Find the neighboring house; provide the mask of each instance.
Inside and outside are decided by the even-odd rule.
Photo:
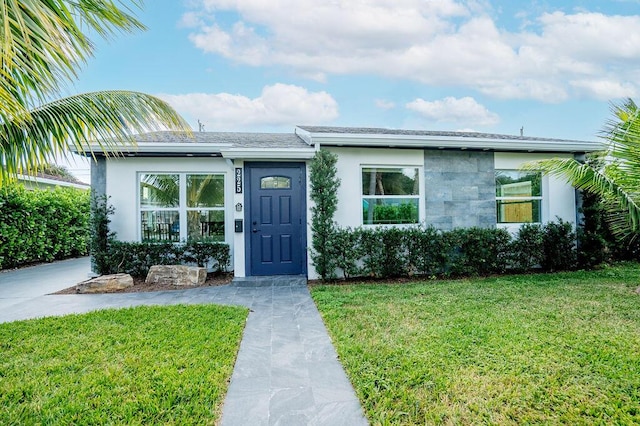
[[[575,224],[579,199],[572,187],[556,179],[533,172],[517,171],[524,162],[551,157],[571,157],[602,149],[603,145],[593,142],[472,133],[299,126],[290,134],[200,132],[189,135],[172,132],[147,133],[136,137],[137,145],[119,156],[98,156],[92,167],[92,188],[99,194],[106,194],[115,211],[111,224],[119,239],[126,241],[185,240],[190,237],[216,239],[230,244],[235,276],[299,274],[317,277],[308,254],[311,239],[308,165],[317,149],[324,148],[338,155],[337,170],[341,183],[338,194],[339,201],[335,219],[340,226],[383,226],[421,223],[447,230],[459,227],[504,227],[514,231],[524,222],[543,223],[558,218]]]
[[[50,190],[59,187],[67,187],[85,190],[90,190],[90,185],[84,183],[71,180],[63,177],[50,175],[40,173],[35,176],[22,175],[18,175],[17,182],[29,190],[38,189],[45,189]]]

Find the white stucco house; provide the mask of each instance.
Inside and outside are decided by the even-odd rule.
[[[215,239],[229,244],[232,255],[232,267],[236,277],[283,274],[317,276],[308,254],[311,239],[308,165],[317,149],[324,148],[338,155],[338,176],[341,180],[336,221],[339,225],[354,227],[426,224],[445,230],[473,226],[515,229],[525,222],[542,223],[558,218],[576,224],[579,198],[571,186],[539,173],[517,171],[523,162],[552,157],[573,157],[604,149],[598,142],[461,132],[420,131],[360,128],[299,126],[291,133],[234,133],[198,132],[191,135],[173,132],[155,132],[136,136],[137,144],[118,156],[97,154],[92,166],[92,189],[99,194],[106,194],[115,210],[111,225],[121,241],[185,240],[190,237]]]

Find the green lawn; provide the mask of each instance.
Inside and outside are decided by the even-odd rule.
[[[199,306],[143,307],[0,324],[0,424],[214,424],[219,417],[247,315],[247,309],[206,305]]]
[[[640,265],[624,265],[599,271],[541,275],[529,275],[391,285],[364,284],[313,287],[312,294],[323,316],[341,359],[372,424],[640,424],[640,295],[633,292],[640,284]]]

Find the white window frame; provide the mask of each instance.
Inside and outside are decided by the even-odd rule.
[[[516,169],[506,168],[496,168],[494,175],[494,183],[497,189],[498,187],[495,176],[500,172],[513,172],[525,174],[538,173],[540,176],[540,188],[541,196],[500,196],[496,195],[496,222],[498,226],[522,225],[526,223],[535,224],[540,224],[544,223],[544,196],[545,192],[543,176],[542,172],[534,170],[532,171],[524,171]],[[500,218],[499,205],[498,201],[535,201],[539,201],[539,221],[525,222],[500,222],[498,219]]]
[[[410,226],[414,226],[420,223],[423,219],[423,193],[424,177],[423,168],[417,165],[399,164],[361,164],[359,172],[360,186],[359,184],[360,202],[358,210],[361,225],[367,227],[387,227],[391,226],[395,227]],[[364,169],[390,170],[405,169],[413,169],[418,171],[418,194],[412,195],[365,195],[362,190],[363,182],[363,173]],[[416,199],[418,211],[417,221],[412,223],[365,223],[362,212],[364,199],[380,199]]]
[[[226,205],[228,204],[226,187],[227,181],[226,173],[222,172],[213,172],[207,171],[203,172],[191,171],[187,172],[155,171],[137,172],[137,196],[138,238],[139,242],[143,240],[142,217],[142,212],[147,211],[177,211],[179,215],[179,236],[178,241],[186,241],[188,237],[188,227],[187,223],[188,217],[187,211],[221,211],[224,220],[223,235],[221,242],[225,242],[227,238],[227,220]],[[179,197],[178,206],[174,207],[150,207],[148,208],[142,207],[140,188],[141,180],[143,175],[178,175],[179,189]],[[222,207],[187,207],[187,175],[203,175],[222,176],[223,180],[223,198],[224,202]]]

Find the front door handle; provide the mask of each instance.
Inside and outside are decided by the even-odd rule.
[[[253,227],[252,232],[255,233],[259,232],[258,229],[254,228]]]

